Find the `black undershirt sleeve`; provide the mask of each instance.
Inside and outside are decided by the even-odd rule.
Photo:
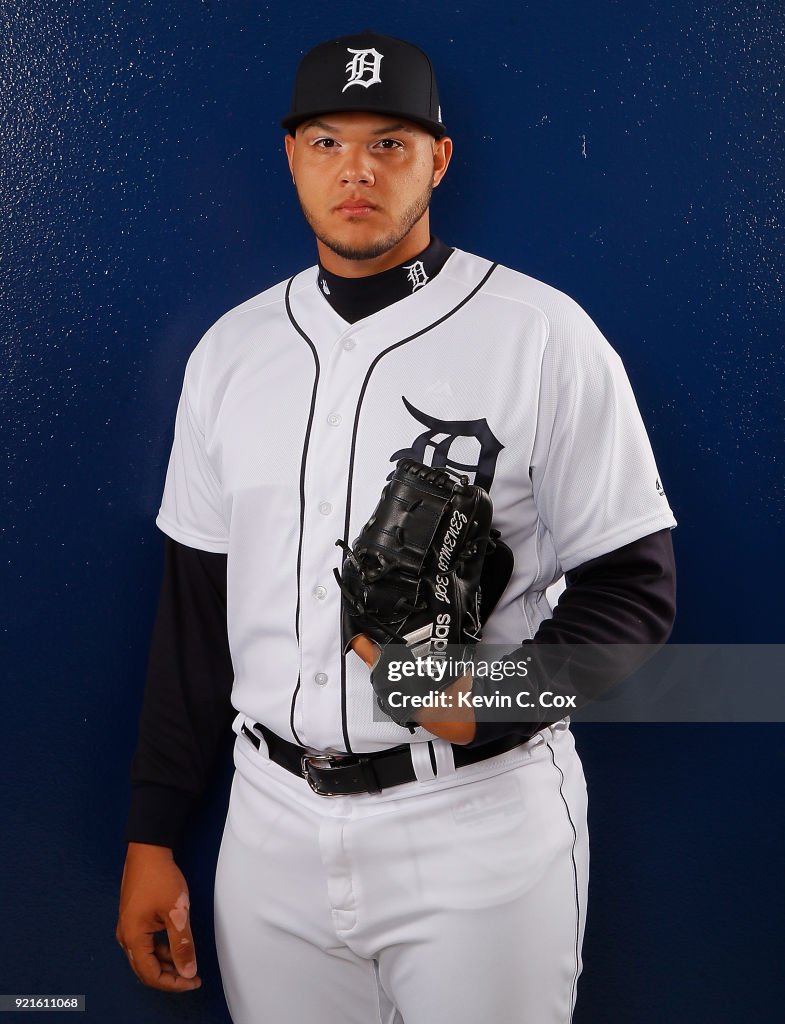
[[[166,537],[165,567],[152,637],[137,745],[131,768],[131,799],[125,840],[173,847],[179,844],[190,812],[205,790],[222,740],[226,737],[235,713],[230,701],[233,676],[226,624],[226,556],[187,547]],[[566,573],[567,586],[550,618],[541,623],[531,643],[552,645],[586,643],[603,645],[662,644],[670,634],[675,614],[675,570],[670,530],[664,529],[590,561]],[[512,731],[510,723],[479,722],[472,747]],[[630,669],[620,649],[619,662],[607,666],[609,673],[623,679]]]
[[[131,765],[131,798],[125,840],[173,847],[179,843],[190,811],[206,789],[220,745],[227,739],[234,713],[230,700],[233,672],[228,642],[226,614],[226,555],[190,548],[166,537],[164,571],[150,648],[137,745]]]
[[[509,660],[516,661],[521,654],[532,654],[531,647],[547,644],[547,658],[543,664],[555,674],[559,669],[558,645],[594,644],[583,678],[591,686],[599,673],[605,691],[631,674],[652,652],[651,647],[665,644],[671,632],[676,612],[676,572],[670,529],[663,529],[589,561],[566,573],[566,588],[560,597],[551,617],[541,623],[532,640],[524,642],[524,647],[509,655]],[[511,731],[510,722],[480,722],[470,746],[479,745]],[[539,727],[535,724],[523,723],[524,733],[532,733]],[[644,645],[642,657],[636,654],[635,645]],[[575,653],[565,650],[565,658]],[[581,673],[579,669],[577,679],[580,687]]]

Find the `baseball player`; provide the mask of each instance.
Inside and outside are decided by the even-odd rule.
[[[117,937],[139,979],[171,993],[200,986],[186,883],[174,859],[189,813],[207,783],[221,738],[235,729],[235,772],[215,882],[216,941],[226,999],[235,1024],[435,1023],[563,1024],[571,1019],[580,971],[589,875],[585,782],[567,719],[543,725],[475,721],[424,709],[407,721],[380,713],[370,670],[379,655],[370,638],[341,626],[348,598],[332,574],[371,515],[389,478],[406,471],[431,495],[455,478],[493,501],[493,525],[512,553],[509,579],[484,625],[484,641],[501,644],[660,644],[670,633],[674,613],[673,518],[622,363],[587,314],[568,297],[548,285],[442,242],[430,233],[429,200],[447,173],[451,152],[430,59],[409,42],[367,32],[319,44],[301,60],[284,126],[287,159],[303,213],[316,238],[318,263],[226,313],[207,332],[188,359],[158,525],[166,536],[166,562],[132,773],[132,795]],[[554,609],[545,592],[562,578],[568,585]]]

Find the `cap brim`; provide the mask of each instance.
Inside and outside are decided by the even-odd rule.
[[[418,125],[437,138],[443,137],[447,132],[446,127],[441,123],[422,118],[415,117],[410,114],[391,109],[379,110],[365,111],[358,110],[357,112],[365,112],[400,118]],[[345,113],[351,111],[337,111],[333,108],[311,110],[305,113],[289,114],[280,121],[281,127],[293,134],[299,125],[313,118],[334,113]]]

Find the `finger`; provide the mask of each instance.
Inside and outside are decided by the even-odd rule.
[[[472,688],[472,676],[466,675],[451,683],[443,692],[449,699],[449,705],[443,708],[423,709],[416,712],[414,717],[424,728],[443,739],[461,745],[471,742],[476,734],[476,723],[472,706],[462,707],[458,702],[458,694],[463,693],[470,693]]]
[[[182,976],[168,960],[161,961],[156,953],[156,945],[151,934],[144,934],[136,941],[126,947],[129,962],[137,977],[147,986],[163,991],[186,991],[201,987],[201,979],[195,975],[189,978]]]
[[[167,914],[166,927],[172,961],[177,970],[185,979],[196,977],[197,967],[193,936],[191,932],[189,914],[190,906],[188,893],[183,891]]]
[[[417,719],[420,725],[433,734],[453,744],[465,745],[471,742],[476,734],[476,727],[474,723],[460,722],[443,722],[424,719]]]
[[[351,644],[352,648],[362,659],[369,668],[373,668],[379,659],[381,652],[380,647],[364,634],[360,634],[352,640]]]
[[[162,973],[174,975],[179,974],[172,957],[171,950],[168,943],[160,942],[156,942],[154,948],[155,955],[159,962]]]
[[[179,973],[173,962],[169,945],[161,941],[156,941],[154,948],[155,955],[159,962],[162,973],[170,975],[176,975]]]
[[[162,967],[162,968],[170,965],[174,967],[174,965],[169,944],[161,941],[156,941],[154,945],[154,953]]]
[[[190,991],[201,987],[201,979],[197,974],[190,978],[183,977],[171,963],[160,964],[153,955],[146,959],[138,960],[133,957],[133,951],[129,950],[129,960],[134,971],[139,980],[148,987],[166,992]]]

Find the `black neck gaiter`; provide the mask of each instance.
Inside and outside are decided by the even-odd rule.
[[[438,274],[454,250],[432,236],[429,246],[420,254],[398,266],[374,275],[357,278],[340,277],[326,270],[319,264],[318,286],[327,301],[344,320],[354,323],[412,294],[423,287]]]

